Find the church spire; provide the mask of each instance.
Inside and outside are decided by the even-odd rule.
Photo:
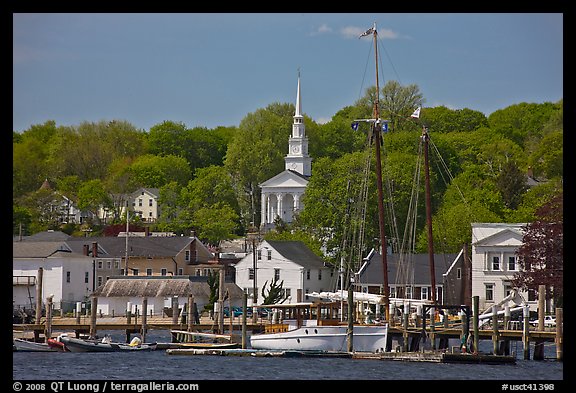
[[[298,69],[298,82],[297,87],[296,106],[295,113],[294,117],[302,117],[302,107],[301,102],[300,83],[300,69]]]

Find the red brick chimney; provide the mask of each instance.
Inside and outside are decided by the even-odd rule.
[[[97,242],[93,242],[92,245],[92,256],[94,257],[98,257],[98,246]]]

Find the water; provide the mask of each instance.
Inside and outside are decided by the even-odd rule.
[[[300,358],[198,355],[192,356],[167,355],[164,350],[127,353],[55,353],[13,352],[13,379],[18,381],[31,380],[72,380],[187,381],[237,381],[241,380],[278,381],[340,381],[344,380],[373,381],[383,380],[408,382],[437,380],[514,381],[538,381],[542,384],[556,383],[554,387],[545,390],[559,390],[563,380],[563,362],[553,360],[556,351],[553,345],[546,347],[545,357],[552,359],[542,361],[522,360],[522,348],[520,344],[516,349],[518,359],[516,365],[504,364],[497,365],[481,364],[449,364],[422,362],[387,361],[368,359],[324,358]],[[146,341],[169,341],[168,337],[150,332]],[[111,332],[114,339],[119,341],[124,338],[116,332]],[[489,352],[491,342],[487,342],[488,348],[483,352]]]

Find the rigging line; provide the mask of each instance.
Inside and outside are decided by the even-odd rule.
[[[379,47],[382,49],[379,53],[383,52],[381,51],[383,50],[386,55],[394,73],[396,76],[399,83],[402,84],[398,73],[395,68],[390,56],[389,56],[388,52],[384,46],[384,45],[380,43],[380,40],[377,40]]]
[[[413,179],[411,195],[405,226],[404,235],[402,241],[402,250],[400,254],[400,261],[408,260],[403,263],[402,275],[397,278],[404,281],[397,281],[400,283],[413,283],[413,273],[411,277],[409,273],[413,272],[413,256],[415,253],[415,249],[417,229],[417,213],[419,190],[422,162],[422,143],[420,140],[418,156]]]
[[[372,45],[370,45],[365,67],[361,85],[360,88],[360,90],[358,96],[358,100],[360,100],[362,96],[362,92],[364,84],[366,77],[367,70],[368,68],[371,55],[372,51]]]

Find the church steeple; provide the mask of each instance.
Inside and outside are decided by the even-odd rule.
[[[298,70],[298,80],[297,91],[296,104],[296,108],[294,118],[302,118],[302,110],[300,92],[300,70]]]
[[[302,113],[300,74],[300,70],[298,70],[298,78],[295,111],[293,118],[292,132],[289,141],[289,149],[288,154],[285,158],[285,166],[286,170],[293,170],[305,176],[311,176],[311,163],[312,159],[308,156],[308,139],[305,133],[304,117]]]

